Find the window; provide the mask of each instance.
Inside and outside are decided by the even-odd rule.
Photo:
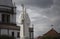
[[[14,32],[12,32],[12,36],[14,37]]]
[[[2,22],[7,23],[11,22],[10,21],[10,15],[6,14],[2,14]]]
[[[17,32],[17,37],[20,38],[20,32]]]

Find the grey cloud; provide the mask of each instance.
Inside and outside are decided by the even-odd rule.
[[[20,0],[21,1],[17,0],[17,6],[18,4],[19,6],[22,2],[26,5],[37,6],[37,7],[46,8],[51,6],[52,4],[53,6],[53,0],[22,0],[24,1]],[[16,0],[15,0],[15,1],[16,1]]]
[[[46,15],[51,18],[55,18],[56,20],[52,23],[56,26],[60,26],[60,10],[59,3],[60,5],[60,0],[55,0],[54,5],[53,4],[52,8],[48,9],[44,12],[45,14]]]
[[[51,24],[53,24],[55,29],[59,32],[60,32],[60,0],[56,0],[52,1],[54,2],[52,6],[51,7],[46,9],[42,11],[43,12],[39,14],[46,15],[48,18],[53,19],[54,19],[52,22],[47,19],[42,18],[45,20],[41,20],[41,17],[38,17],[37,19],[39,19],[33,22],[34,23],[39,24],[37,23],[41,24],[40,23],[44,24],[45,22],[48,26],[45,27],[51,26]],[[48,20],[47,21],[47,22],[44,21]],[[35,27],[37,27],[36,25]],[[44,31],[46,31],[45,29]],[[44,23],[42,23],[42,22],[43,22]],[[38,32],[37,31],[37,33],[38,33]],[[36,18],[35,18],[35,19],[36,19]]]
[[[59,3],[60,5],[60,0],[53,0],[55,1],[53,6],[49,9],[47,9],[46,13],[45,11],[46,15],[48,15],[53,17],[60,16],[60,8]]]

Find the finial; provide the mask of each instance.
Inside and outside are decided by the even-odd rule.
[[[24,4],[21,4],[22,8],[22,12],[24,13]]]
[[[14,4],[13,4],[16,9],[16,5],[14,1]]]
[[[24,10],[24,4],[21,4],[21,5]]]
[[[26,7],[25,9],[25,14],[26,12]]]
[[[53,26],[55,25],[50,25]]]

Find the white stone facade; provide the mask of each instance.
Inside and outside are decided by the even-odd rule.
[[[0,34],[3,35],[7,35],[12,36],[12,32],[14,32],[14,37],[17,39],[21,39],[17,37],[17,33],[21,31],[17,30],[12,30],[4,29],[0,29]],[[9,33],[8,34],[8,32],[9,32]]]

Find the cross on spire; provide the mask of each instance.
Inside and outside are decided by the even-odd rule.
[[[52,29],[54,25],[51,25]]]
[[[50,25],[53,26],[55,25]]]

